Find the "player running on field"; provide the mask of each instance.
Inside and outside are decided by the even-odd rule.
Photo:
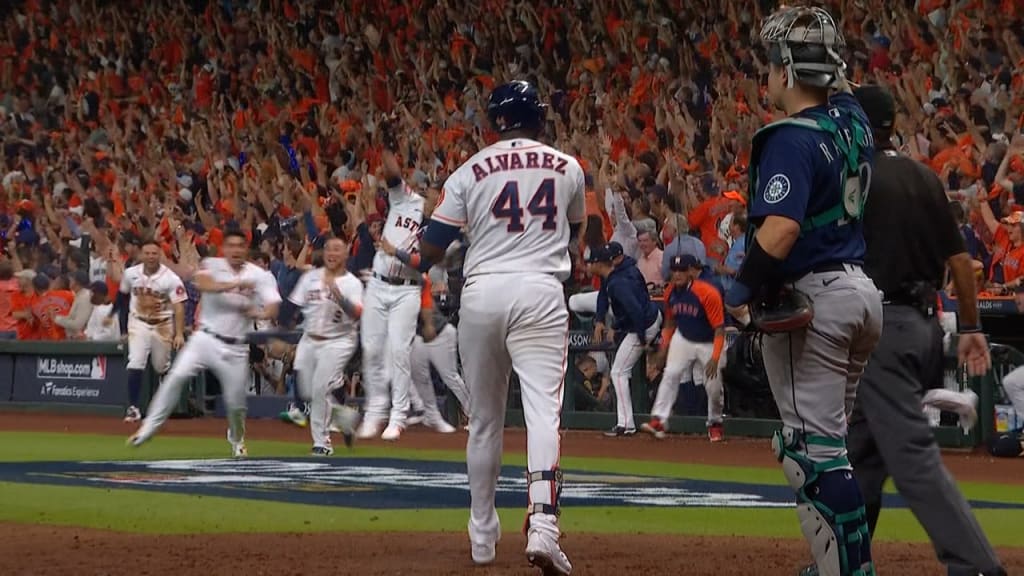
[[[124,271],[116,301],[105,324],[109,325],[116,321],[116,316],[127,304],[129,308],[128,323],[128,356],[127,367],[129,394],[129,404],[125,418],[125,422],[135,422],[141,419],[141,413],[138,407],[144,371],[150,359],[157,375],[162,377],[170,367],[171,349],[178,350],[184,343],[185,303],[187,295],[182,279],[161,262],[161,246],[154,240],[148,240],[141,246],[141,263],[130,267]]]
[[[708,436],[713,443],[724,439],[722,422],[724,403],[724,393],[720,370],[725,359],[724,307],[721,294],[710,284],[698,279],[702,268],[701,262],[692,255],[674,256],[670,262],[671,276],[665,299],[665,326],[663,330],[660,349],[648,369],[651,378],[664,366],[664,370],[651,412],[651,421],[641,425],[641,430],[662,439],[667,431],[667,422],[677,398],[680,383],[692,374],[695,383],[704,383],[708,400]]]
[[[456,429],[444,419],[438,408],[431,373],[431,366],[435,369],[443,382],[457,399],[464,409],[468,409],[468,392],[464,381],[458,370],[457,343],[457,331],[444,312],[432,290],[433,284],[427,275],[422,296],[419,332],[414,341],[411,355],[414,386],[422,403],[423,421],[427,426],[443,433],[453,433]]]
[[[193,279],[202,296],[202,304],[199,314],[199,330],[192,335],[176,358],[168,374],[158,389],[148,413],[138,430],[128,441],[133,446],[139,446],[149,440],[166,420],[180,399],[182,388],[202,370],[211,370],[220,382],[228,421],[228,439],[235,457],[247,456],[245,444],[246,386],[249,376],[247,335],[253,319],[276,319],[281,299],[273,279],[257,266],[245,261],[247,240],[244,233],[236,229],[225,231],[223,246],[224,258],[205,258]]]
[[[310,403],[309,427],[313,441],[312,455],[317,456],[328,456],[334,453],[330,438],[330,425],[335,424],[342,433],[347,447],[351,445],[358,414],[353,408],[346,406],[332,406],[328,397],[331,390],[341,386],[345,367],[358,348],[358,322],[362,311],[363,283],[346,269],[348,248],[343,239],[333,238],[325,243],[323,252],[324,266],[305,272],[281,309],[280,325],[290,330],[297,307],[301,308],[305,322],[303,335],[296,348],[295,367],[301,399]]]
[[[571,274],[570,239],[575,239],[585,214],[584,175],[576,159],[537,141],[544,125],[546,105],[540,102],[536,89],[527,82],[517,81],[497,87],[489,97],[488,117],[501,135],[499,141],[478,152],[449,176],[420,246],[425,263],[438,261],[464,226],[470,241],[465,264],[465,284],[462,291],[459,330],[459,349],[470,398],[470,430],[466,456],[471,498],[469,529],[473,562],[481,565],[493,562],[501,525],[495,508],[495,492],[501,464],[503,431],[510,373],[514,368],[519,378],[528,437],[528,495],[526,556],[547,575],[568,575],[572,565],[559,547],[558,501],[562,483],[559,428],[567,350],[568,318],[562,283]]]

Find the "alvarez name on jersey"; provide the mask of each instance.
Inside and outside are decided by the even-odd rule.
[[[583,170],[574,158],[540,142],[524,138],[499,141],[481,150],[462,165],[445,182],[432,218],[450,226],[466,227],[470,242],[464,269],[464,277],[469,278],[475,274],[537,272],[552,274],[564,281],[571,273],[571,259],[568,253],[570,230],[568,224],[582,222],[585,216],[585,187]]]

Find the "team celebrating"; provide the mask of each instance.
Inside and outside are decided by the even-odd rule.
[[[354,438],[397,441],[410,424],[414,408],[422,408],[423,422],[440,433],[455,431],[438,411],[430,373],[433,366],[468,415],[467,469],[471,500],[468,528],[472,561],[483,566],[494,561],[501,528],[495,504],[510,376],[518,376],[527,431],[527,559],[545,575],[569,575],[573,565],[560,547],[560,427],[570,314],[562,284],[571,274],[586,215],[584,170],[575,157],[542,143],[547,108],[533,84],[519,80],[494,87],[486,111],[500,139],[470,157],[448,177],[435,203],[405,184],[397,157],[386,153],[383,162],[388,209],[368,278],[347,272],[348,244],[336,237],[324,242],[321,266],[306,271],[287,298],[281,298],[270,274],[246,259],[246,234],[228,229],[220,257],[204,259],[192,278],[202,297],[197,330],[185,341],[182,304],[186,294],[181,279],[160,263],[159,244],[144,244],[141,264],[125,271],[113,313],[128,311],[130,405],[125,420],[142,422],[128,442],[137,447],[151,439],[170,415],[188,381],[203,369],[213,372],[222,388],[232,455],[245,457],[247,355],[254,321],[275,320],[280,329],[302,328],[294,362],[299,397],[310,405],[308,420],[314,456],[332,455],[331,430],[338,430],[350,447]],[[831,16],[823,9],[787,7],[769,16],[760,32],[772,58],[767,93],[787,117],[760,130],[753,140],[745,259],[727,291],[702,279],[703,261],[685,252],[671,257],[664,306],[651,300],[636,262],[617,240],[589,252],[586,266],[602,281],[596,302],[595,339],[602,341],[613,318],[621,339],[610,371],[618,420],[608,436],[630,436],[641,430],[663,439],[681,382],[694,380],[708,391],[708,439],[722,441],[726,324],[759,332],[768,380],[784,425],[771,444],[796,499],[799,521],[815,561],[802,575],[867,576],[875,574],[870,541],[877,514],[867,514],[845,439],[859,381],[882,334],[883,296],[865,270],[864,215],[878,130],[844,75],[843,40]],[[456,245],[467,246],[457,323],[441,312],[431,277]],[[649,375],[662,374],[650,421],[635,425],[629,383],[635,364],[647,353]],[[366,400],[362,415],[332,396],[345,386],[345,369],[360,348]],[[143,419],[138,407],[142,373],[149,359],[162,379]],[[988,548],[977,555],[945,561],[972,560],[969,574],[1005,574]],[[987,350],[969,338],[960,358],[976,372],[988,369]],[[637,242],[634,228],[623,241]]]

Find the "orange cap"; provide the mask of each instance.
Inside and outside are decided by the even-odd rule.
[[[723,193],[722,196],[727,199],[732,200],[739,202],[745,206],[747,203],[744,197],[738,192],[733,190],[730,190]]]

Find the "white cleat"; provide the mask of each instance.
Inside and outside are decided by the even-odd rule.
[[[133,406],[129,406],[126,411],[126,414],[124,418],[124,422],[128,423],[132,423],[140,421],[142,417],[141,412],[137,407]]]
[[[494,542],[486,544],[475,544],[471,542],[471,554],[473,562],[478,565],[487,565],[492,563],[496,557],[496,544],[502,538],[499,524],[498,534]]]
[[[442,419],[436,419],[438,420],[433,420],[427,423],[427,426],[439,433],[446,434],[450,434],[454,433],[458,430],[446,421]]]
[[[395,424],[389,424],[382,434],[380,439],[387,441],[397,441],[400,437],[403,431],[403,427],[399,425]]]
[[[359,412],[355,408],[343,405],[334,407],[332,411],[332,420],[331,431],[341,433],[343,436],[345,445],[351,448],[356,431],[357,424],[359,423]]]
[[[372,439],[378,437],[380,434],[380,423],[374,422],[365,419],[356,431],[356,438],[365,440],[366,439]]]
[[[244,458],[248,456],[247,448],[244,443],[240,443],[233,446],[233,458]]]
[[[138,431],[129,437],[126,444],[131,447],[139,447],[150,439],[151,435],[145,435]]]
[[[542,576],[570,576],[572,569],[570,561],[556,542],[538,532],[534,532],[529,535],[526,550],[527,558],[531,565],[541,570]]]
[[[293,423],[298,426],[303,428],[308,426],[308,417],[303,410],[292,404],[286,412],[286,417]]]

